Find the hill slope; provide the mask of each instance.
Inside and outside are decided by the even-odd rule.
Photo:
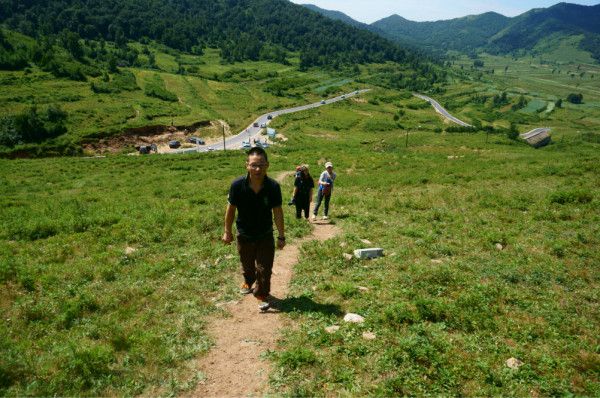
[[[293,51],[300,52],[305,66],[332,65],[338,63],[401,61],[411,57],[404,50],[380,37],[368,32],[350,27],[340,22],[332,23],[319,14],[284,0],[222,0],[208,1],[172,0],[168,1],[154,0],[63,0],[40,1],[0,0],[0,22],[12,29],[31,36],[57,34],[65,30],[74,32],[84,39],[102,39],[116,42],[151,39],[182,51],[196,51],[208,47],[219,47],[227,61],[237,61],[262,59],[264,53]]]
[[[565,3],[561,3],[549,8],[534,9],[514,18],[509,18],[496,13],[487,13],[444,21],[426,22],[418,22],[410,21],[396,15],[377,21],[371,25],[383,32],[385,36],[398,42],[407,42],[418,43],[422,46],[444,51],[449,49],[464,52],[470,52],[474,50],[484,50],[496,53],[512,53],[532,50],[538,43],[552,36],[557,43],[574,36],[581,36],[579,44],[580,49],[590,52],[595,59],[600,60],[600,5],[586,6]]]
[[[486,45],[488,39],[502,29],[506,27],[510,18],[496,13],[490,12],[484,14],[464,17],[445,21],[427,22],[414,22],[396,15],[375,22],[371,25],[383,32],[385,36],[395,41],[417,43],[428,48],[447,49],[466,51]]]
[[[535,9],[516,17],[512,19],[509,25],[490,38],[488,48],[501,53],[506,53],[521,50],[530,50],[543,39],[552,35],[570,36],[575,35],[584,35],[584,39],[581,44],[581,48],[591,52],[596,59],[600,60],[600,47],[594,44],[600,37],[600,4],[595,6],[585,6],[561,3],[546,9]]]

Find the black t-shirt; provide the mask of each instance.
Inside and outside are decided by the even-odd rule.
[[[303,200],[308,200],[310,191],[315,186],[312,178],[303,179],[302,177],[296,177],[294,184],[298,189],[296,195],[296,197]]]
[[[262,189],[257,193],[252,190],[249,184],[250,180],[248,175],[237,178],[230,187],[228,200],[230,204],[236,206],[238,213],[236,223],[238,233],[244,237],[250,239],[260,239],[273,233],[273,220],[272,209],[282,205],[282,198],[280,185],[274,180],[265,176]]]

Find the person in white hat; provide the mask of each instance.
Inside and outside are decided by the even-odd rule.
[[[327,161],[325,165],[326,170],[321,173],[318,183],[317,197],[316,198],[312,219],[315,220],[318,214],[318,211],[322,201],[324,198],[324,203],[323,218],[324,220],[328,219],[329,207],[330,200],[333,189],[334,182],[336,178],[336,174],[333,170],[333,166],[332,162]]]

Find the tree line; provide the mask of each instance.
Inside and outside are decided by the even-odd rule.
[[[181,0],[32,0],[0,0],[0,21],[10,28],[33,37],[56,35],[64,31],[71,32],[81,39],[113,41],[120,48],[127,40],[142,41],[150,39],[184,52],[201,53],[203,48],[209,47],[221,49],[223,59],[230,62],[250,60],[265,59],[284,63],[288,52],[300,52],[303,68],[341,64],[366,63],[392,61],[400,62],[413,61],[416,55],[370,32],[357,29],[336,21],[332,21],[318,14],[283,0],[223,0],[203,1]]]

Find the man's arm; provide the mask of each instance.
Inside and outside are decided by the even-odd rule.
[[[283,210],[281,206],[273,208],[274,221],[278,231],[277,244],[277,248],[282,249],[285,245],[285,234],[284,221]]]
[[[233,240],[232,228],[236,210],[236,206],[229,204],[228,203],[225,214],[224,227],[224,233],[222,239],[225,244],[230,244]]]

